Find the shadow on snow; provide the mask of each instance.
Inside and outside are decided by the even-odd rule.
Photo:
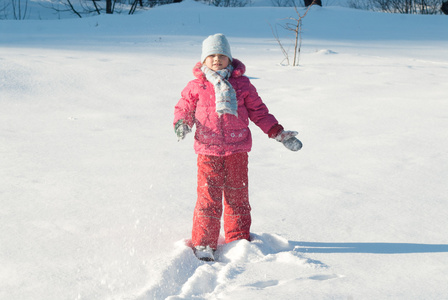
[[[360,253],[383,254],[398,254],[421,253],[437,253],[448,252],[448,245],[444,244],[427,244],[405,243],[373,243],[375,242],[367,243],[337,243],[315,242],[299,242],[289,241],[290,245],[293,246],[295,251],[305,253]]]

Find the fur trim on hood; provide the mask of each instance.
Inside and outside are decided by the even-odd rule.
[[[231,63],[234,68],[233,73],[232,71],[231,77],[237,78],[242,76],[245,74],[246,68],[244,64],[240,61],[239,60],[234,58]],[[206,81],[205,74],[201,71],[202,64],[203,63],[199,62],[194,66],[193,71],[193,73],[196,78]]]

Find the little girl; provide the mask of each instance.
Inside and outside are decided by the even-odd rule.
[[[229,44],[224,34],[215,34],[203,40],[201,60],[192,70],[196,79],[189,82],[181,94],[181,98],[175,107],[174,127],[179,141],[184,139],[194,125],[196,125],[194,148],[198,156],[197,162],[198,166],[197,200],[194,212],[192,235],[192,244],[196,255],[200,260],[211,261],[215,260],[213,254],[217,247],[222,213],[222,202],[224,199],[224,230],[226,243],[242,239],[250,240],[251,210],[248,197],[248,153],[251,149],[252,143],[251,133],[248,127],[249,119],[270,137],[282,143],[290,150],[297,151],[302,148],[302,143],[296,138],[297,132],[284,130],[262,101],[255,88],[244,74],[245,66],[242,62],[232,57]]]

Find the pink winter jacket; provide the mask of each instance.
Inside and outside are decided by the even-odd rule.
[[[249,129],[249,119],[262,129],[266,134],[279,123],[274,116],[269,113],[268,109],[259,96],[255,88],[247,77],[243,76],[245,72],[245,65],[237,59],[233,59],[232,63],[234,70],[231,76],[228,80],[236,91],[238,106],[238,117],[230,114],[224,114],[219,117],[215,110],[215,94],[213,84],[208,81],[201,70],[202,63],[197,63],[193,69],[193,73],[197,79],[190,81],[181,93],[181,98],[175,107],[175,113],[174,124],[183,119],[190,127],[196,126],[194,149],[197,154],[219,156],[225,156],[240,152],[247,152],[251,151],[252,141],[251,133]]]

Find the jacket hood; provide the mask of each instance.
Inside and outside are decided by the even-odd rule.
[[[246,69],[244,64],[240,61],[237,59],[233,58],[232,62],[231,63],[234,68],[233,73],[232,71],[231,77],[235,78],[240,77],[244,75]],[[206,80],[205,75],[201,70],[202,64],[203,63],[199,62],[194,66],[193,71],[193,73],[196,78]]]

